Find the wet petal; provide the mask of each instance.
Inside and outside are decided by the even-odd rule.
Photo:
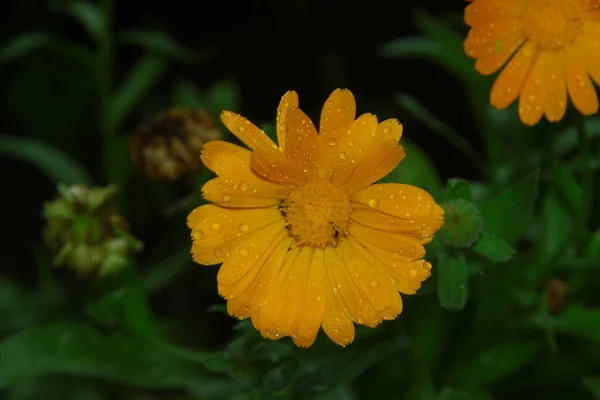
[[[242,319],[252,316],[253,322],[260,317],[260,309],[264,302],[265,297],[270,288],[270,284],[276,279],[283,265],[289,249],[293,241],[285,231],[278,235],[272,245],[240,280],[231,285],[219,285],[219,293],[228,300],[227,304],[228,312],[232,315]]]
[[[250,148],[254,150],[261,148],[278,148],[266,134],[247,119],[236,113],[228,111],[223,111],[221,115],[221,119],[225,126],[237,137]]]
[[[299,101],[297,93],[294,91],[289,91],[285,93],[280,102],[277,110],[276,123],[276,127],[277,135],[279,146],[283,152],[285,149],[285,145],[287,130],[288,128],[286,122],[287,114],[291,106],[292,107],[298,107]]]
[[[396,254],[399,261],[408,262],[423,258],[425,254],[425,250],[419,240],[413,237],[399,233],[386,232],[370,228],[354,222],[350,227],[349,232],[352,237],[368,249],[377,248]]]
[[[575,107],[584,115],[592,115],[598,111],[598,98],[585,66],[585,58],[579,48],[575,47],[569,47],[561,55],[569,95]]]
[[[476,62],[475,67],[477,71],[484,75],[488,75],[497,71],[502,67],[524,42],[525,38],[520,34],[515,35],[495,43],[493,47],[489,47],[484,54],[481,54]]]
[[[371,147],[369,151],[357,164],[348,178],[343,185],[347,190],[350,193],[360,190],[377,181],[391,172],[405,156],[403,147],[393,140],[387,140],[381,142],[376,145]]]
[[[215,264],[225,261],[227,253],[231,253],[236,247],[253,235],[255,231],[269,225],[282,221],[283,217],[277,208],[239,209],[230,209],[210,204],[198,207],[189,214],[187,221],[189,227],[192,231],[193,245],[192,250],[194,258],[198,263],[206,265]]]
[[[538,54],[538,50],[534,42],[529,41],[524,44],[511,59],[504,69],[500,72],[493,85],[490,96],[490,102],[495,108],[502,109],[508,107],[519,95],[525,80],[528,75],[532,63],[536,58]]]
[[[534,125],[540,120],[544,113],[544,107],[547,101],[548,89],[547,79],[549,74],[549,62],[552,61],[548,52],[541,52],[534,64],[528,77],[525,82],[519,101],[519,115],[522,122],[526,125]]]
[[[307,182],[307,178],[304,172],[300,169],[280,151],[275,149],[268,149],[255,150],[251,156],[251,164],[253,171],[264,179],[279,184],[292,187],[300,185]]]
[[[296,330],[293,336],[296,344],[302,347],[309,347],[314,341],[322,324],[325,307],[326,293],[329,282],[325,265],[325,250],[321,249],[316,249],[311,264],[306,289],[305,299],[298,317]]]
[[[319,136],[312,122],[306,114],[298,108],[291,107],[289,111],[286,120],[288,128],[286,139],[285,154],[295,167],[304,173],[308,181],[312,181],[316,180],[318,173],[318,144]]]
[[[378,126],[378,130],[377,135],[381,141],[390,140],[394,140],[397,142],[399,141],[402,135],[403,131],[403,127],[397,119],[392,118],[381,122]]]
[[[548,94],[545,107],[545,114],[547,119],[551,122],[556,122],[561,120],[565,116],[567,101],[567,96],[566,81],[564,75],[562,62],[559,55],[554,53],[549,54],[550,59],[547,74]]]
[[[484,23],[495,23],[500,20],[509,19],[514,19],[518,18],[519,8],[515,6],[515,0],[486,0],[484,1],[475,1],[466,6],[464,20],[468,25],[472,26]]]

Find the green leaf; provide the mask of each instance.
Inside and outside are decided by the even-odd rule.
[[[473,201],[473,197],[471,187],[469,182],[463,179],[459,178],[453,178],[448,180],[446,188],[446,201],[461,199],[471,202]]]
[[[144,388],[185,389],[196,394],[211,395],[225,394],[236,386],[233,382],[209,374],[198,364],[179,359],[147,343],[117,334],[102,334],[86,324],[74,322],[64,322],[44,325],[22,331],[0,343],[0,388],[9,387],[23,380],[51,374],[64,374],[82,377],[100,378],[127,385]]]
[[[600,343],[600,309],[596,308],[588,308],[577,305],[573,305],[564,310],[561,314],[554,319],[554,328],[556,332],[573,335],[579,337],[595,341]]]
[[[178,82],[174,86],[172,96],[172,101],[175,105],[184,107],[197,108],[205,107],[205,103],[204,96],[196,85],[190,80],[185,79]]]
[[[423,188],[433,195],[437,199],[442,199],[443,193],[441,180],[432,162],[427,156],[419,147],[408,140],[403,138],[401,143],[405,150],[406,156],[390,174],[380,180],[380,183],[400,183],[414,185]]]
[[[51,145],[35,139],[19,138],[4,136],[0,136],[0,154],[27,162],[37,167],[56,182],[63,182],[69,184],[73,184],[78,183],[86,185],[92,185],[92,179],[84,168],[67,154]]]
[[[600,400],[600,377],[587,377],[583,379],[584,384],[592,394],[595,400]]]
[[[164,73],[167,67],[167,62],[161,58],[152,55],[148,55],[141,58],[134,67],[130,70],[126,79],[113,96],[111,100],[110,115],[112,125],[118,129],[126,116],[143,98]]]
[[[278,142],[275,123],[272,122],[268,122],[261,125],[261,128],[274,143]]]
[[[479,209],[484,221],[483,230],[502,239],[510,245],[515,243],[529,227],[532,218],[534,206],[538,193],[539,171],[536,171],[525,178],[521,181],[480,204]]]
[[[556,164],[553,168],[552,172],[553,182],[559,190],[561,195],[562,195],[567,199],[572,211],[580,212],[579,211],[583,205],[583,190],[572,175],[567,168],[560,164]]]
[[[78,20],[92,38],[97,41],[104,35],[104,17],[101,11],[97,5],[88,1],[75,1],[69,3],[67,11],[77,20]]]
[[[516,252],[513,248],[501,239],[486,232],[483,232],[477,242],[473,247],[474,251],[493,262],[505,262],[512,258]]]
[[[440,254],[437,270],[438,296],[441,306],[449,310],[456,311],[464,308],[468,299],[468,267],[464,259]]]
[[[456,199],[442,204],[445,214],[445,223],[439,233],[441,241],[448,246],[459,247],[470,247],[479,237],[481,233],[483,221],[476,205],[464,199]]]
[[[494,345],[483,352],[473,359],[470,363],[459,366],[454,369],[452,375],[459,381],[467,381],[473,384],[490,384],[512,373],[515,373],[533,361],[542,346],[539,342],[525,341],[519,341],[510,343]]]
[[[549,190],[545,195],[542,201],[542,236],[541,245],[543,248],[544,261],[549,262],[562,251],[562,246],[568,239],[571,233],[571,227],[572,217],[567,210],[565,206],[554,190]]]
[[[214,115],[220,115],[223,110],[234,111],[239,110],[239,103],[238,86],[234,83],[230,81],[222,81],[214,84],[209,88],[206,94],[206,98],[207,106]]]
[[[45,47],[51,39],[50,35],[46,33],[34,32],[27,33],[24,33],[11,40],[11,41],[0,48],[0,62],[6,62],[13,61],[34,51]]]
[[[479,152],[460,134],[455,130],[437,118],[413,97],[407,94],[400,93],[395,96],[396,103],[405,111],[433,132],[451,144],[471,162],[473,166],[479,170],[486,167],[486,163],[484,159],[479,156]]]
[[[179,43],[164,32],[147,30],[128,30],[121,35],[122,43],[138,46],[149,52],[177,61],[188,63],[195,63],[207,60],[212,57],[213,51],[197,52]]]

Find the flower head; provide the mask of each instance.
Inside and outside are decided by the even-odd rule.
[[[126,265],[131,255],[142,248],[142,244],[128,233],[128,223],[117,213],[114,197],[117,192],[117,187],[113,185],[105,187],[88,188],[82,185],[67,186],[62,184],[58,186],[59,197],[45,204],[43,214],[47,223],[44,232],[44,237],[47,245],[57,253],[54,261],[56,265],[64,264],[76,271],[83,276],[94,274],[105,276],[117,273]]]
[[[485,75],[494,73],[503,67],[492,88],[490,99],[492,105],[499,109],[506,108],[519,96],[519,116],[524,124],[534,125],[545,115],[550,122],[560,121],[565,113],[568,94],[575,107],[583,114],[588,115],[596,113],[598,109],[598,98],[590,77],[600,85],[600,0],[468,0],[472,2],[465,9],[465,21],[471,28],[464,44],[467,55],[477,59],[475,66],[478,71]]]
[[[308,347],[313,343],[320,328],[336,343],[345,346],[354,340],[354,323],[373,327],[385,320],[395,319],[403,311],[400,293],[413,294],[430,274],[431,264],[423,260],[426,245],[443,223],[443,211],[430,194],[414,186],[399,184],[373,184],[391,171],[404,158],[404,149],[398,144],[403,128],[394,118],[381,122],[372,114],[364,114],[355,120],[356,103],[350,91],[337,89],[326,101],[321,116],[319,132],[305,113],[298,108],[298,95],[291,90],[284,95],[278,107],[276,125],[279,145],[272,142],[266,134],[244,118],[232,112],[224,111],[221,120],[250,150],[222,141],[210,142],[204,146],[201,159],[218,176],[203,187],[203,196],[214,204],[198,207],[187,217],[193,240],[192,252],[195,261],[204,265],[222,263],[217,277],[219,293],[226,299],[229,313],[241,319],[250,318],[261,334],[271,340],[290,335],[298,346]]]
[[[195,172],[202,166],[197,157],[203,144],[211,140],[221,139],[221,132],[216,127],[214,117],[204,109],[193,109],[173,108],[164,112],[158,113],[139,126],[135,134],[131,137],[130,148],[131,159],[137,170],[152,180],[165,180],[174,181],[189,173]]]

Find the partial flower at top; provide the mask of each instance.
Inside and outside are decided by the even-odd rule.
[[[519,117],[525,125],[535,125],[544,114],[549,121],[554,122],[561,120],[565,113],[568,94],[575,107],[584,115],[595,114],[598,109],[598,98],[591,79],[600,85],[600,0],[468,0],[472,2],[465,9],[465,21],[471,28],[464,44],[467,55],[477,59],[476,70],[485,75],[494,73],[504,66],[493,86],[490,98],[491,104],[498,109],[506,108],[519,96]]]
[[[45,241],[49,248],[56,252],[55,265],[66,265],[76,271],[82,276],[96,275],[101,276],[113,275],[119,272],[128,262],[133,253],[141,250],[142,244],[128,233],[128,223],[118,214],[114,200],[118,188],[113,185],[105,187],[88,188],[82,185],[67,186],[62,184],[58,186],[59,196],[52,201],[45,203],[43,213],[46,223],[44,234]]]
[[[371,114],[364,114],[355,120],[356,105],[351,91],[337,89],[326,101],[321,116],[319,132],[305,113],[298,106],[298,95],[291,90],[282,97],[277,113],[276,126],[279,145],[272,142],[265,133],[240,115],[226,111],[221,114],[222,121],[250,150],[222,141],[210,142],[203,147],[201,159],[218,176],[203,187],[203,196],[214,204],[201,206],[191,212],[187,220],[193,239],[192,252],[195,262],[206,265],[222,263],[217,276],[219,293],[226,299],[229,313],[240,319],[251,318],[254,325],[266,338],[274,339],[290,336],[298,346],[307,347],[313,343],[321,327],[334,342],[343,346],[354,341],[354,323],[374,327],[384,320],[393,320],[403,311],[400,293],[413,294],[430,274],[431,264],[424,260],[424,247],[443,224],[443,211],[430,194],[417,187],[401,184],[373,184],[394,169],[404,156],[404,148],[398,144],[403,128],[394,118],[380,122]]]
[[[130,141],[130,151],[132,162],[137,170],[151,180],[175,181],[184,175],[198,171],[202,165],[198,158],[202,145],[208,141],[222,139],[222,134],[216,126],[213,116],[207,111],[203,109],[193,109],[173,108],[153,116],[139,126]]]

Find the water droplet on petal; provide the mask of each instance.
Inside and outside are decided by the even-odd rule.
[[[425,262],[423,265],[423,267],[427,270],[431,270],[432,268],[432,264],[429,262]]]
[[[328,140],[328,141],[329,146],[333,146],[332,147],[336,145],[336,140],[332,138]]]
[[[378,207],[380,202],[379,201],[377,198],[374,198],[369,201],[369,206],[373,208],[377,208]]]
[[[339,153],[341,159],[344,160],[346,160],[348,156],[348,154],[346,152],[342,151],[341,153],[340,151],[340,155]]]
[[[246,183],[243,181],[242,180],[239,184],[239,190],[243,192],[247,190],[247,183]]]
[[[380,284],[379,281],[375,280],[373,280],[370,282],[370,286],[373,288],[375,288],[379,287]]]
[[[391,128],[387,127],[383,129],[383,133],[385,134],[389,134],[391,130],[389,129]]]
[[[225,202],[229,201],[230,200],[230,196],[226,194],[222,196],[222,200]]]
[[[245,130],[245,128],[241,126],[239,127],[238,128],[239,132],[242,132],[242,134]]]
[[[200,240],[202,239],[204,235],[202,231],[200,230],[194,230],[192,233],[192,237],[196,240]]]
[[[249,255],[249,251],[245,248],[243,247],[238,250],[238,253],[240,256],[245,258],[246,257]]]
[[[246,224],[240,224],[239,226],[239,230],[242,232],[247,232],[249,228],[250,227]]]
[[[411,278],[415,278],[417,275],[417,271],[413,269],[409,269],[407,273],[408,277]]]
[[[211,229],[215,231],[218,231],[221,227],[221,225],[219,223],[215,222],[211,224]]]

